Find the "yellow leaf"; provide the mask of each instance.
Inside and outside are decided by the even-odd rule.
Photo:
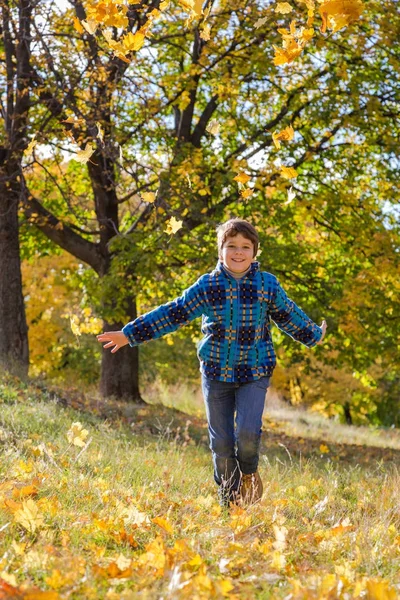
[[[332,28],[334,32],[339,30],[358,18],[363,11],[364,7],[361,0],[328,0],[321,3],[319,10],[322,20],[321,32],[324,33],[328,27]]]
[[[120,571],[124,571],[129,568],[132,562],[132,560],[126,557],[121,553],[117,558],[116,563],[116,564]]]
[[[170,522],[166,519],[162,517],[157,517],[152,519],[152,522],[158,525],[168,533],[173,535],[174,529]]]
[[[126,53],[139,50],[143,46],[145,39],[144,33],[139,30],[134,34],[130,32],[122,38],[122,45]]]
[[[371,600],[395,600],[398,598],[397,593],[394,588],[390,587],[390,583],[384,580],[373,579],[369,579],[366,583],[366,587],[368,594],[368,598]]]
[[[14,515],[15,521],[23,526],[29,532],[33,533],[44,523],[43,516],[39,513],[39,509],[37,505],[31,498],[26,501],[22,503],[22,508],[16,511]]]
[[[330,451],[328,447],[324,444],[321,444],[319,449],[320,449],[321,454],[322,453],[329,453]]]
[[[216,119],[212,119],[209,123],[206,128],[206,131],[213,135],[217,135],[220,131],[220,125]]]
[[[288,179],[294,178],[298,175],[296,170],[292,167],[287,167],[283,165],[281,167],[281,176],[282,176]]]
[[[53,569],[51,575],[51,576],[45,578],[45,581],[48,586],[54,589],[59,589],[68,583],[69,583],[69,579],[64,577],[58,569]]]
[[[153,192],[142,192],[141,195],[142,200],[143,200],[146,202],[152,203],[155,202],[156,196],[157,195]]]
[[[243,172],[240,172],[235,178],[234,176],[234,181],[237,181],[238,183],[242,183],[244,184],[248,182],[251,178],[250,176]]]
[[[174,234],[182,227],[183,221],[179,220],[178,221],[175,217],[171,217],[166,223],[167,227],[164,231],[168,234]]]
[[[82,25],[89,34],[94,35],[95,31],[96,32],[98,25],[98,23],[96,21],[92,19],[87,19],[89,20],[82,20],[81,23]]]
[[[77,17],[73,17],[74,28],[78,31],[78,33],[82,34],[84,31],[84,27],[82,27],[82,25],[80,21]]]
[[[268,17],[264,17],[257,20],[254,24],[255,28],[257,29],[266,23],[268,19]]]
[[[275,10],[276,13],[285,14],[292,12],[293,8],[289,3],[285,2],[278,2],[278,3],[274,10]]]
[[[85,149],[78,152],[74,158],[74,160],[81,163],[86,164],[94,152],[94,148],[92,144],[91,143],[87,143]]]
[[[303,48],[300,46],[296,45],[296,47],[290,49],[280,48],[274,46],[275,52],[275,56],[273,60],[274,64],[278,66],[289,63],[293,62],[301,53]]]
[[[79,325],[79,320],[77,316],[75,315],[70,315],[70,324],[72,332],[75,336],[80,336],[81,334],[80,328]]]
[[[161,2],[159,6],[159,10],[162,11],[166,10],[169,6],[170,5],[170,1],[169,0],[165,0]]]
[[[203,561],[200,555],[198,554],[196,554],[191,560],[186,563],[187,565],[187,566],[196,568],[197,567],[201,566],[203,563]]]
[[[292,126],[290,125],[280,132],[273,132],[272,135],[273,141],[277,149],[280,149],[281,145],[279,140],[286,141],[291,141],[294,137],[294,130]]]
[[[34,137],[24,151],[24,155],[28,155],[32,154],[33,150],[37,143],[37,141]]]
[[[156,539],[149,543],[146,547],[146,552],[139,557],[137,562],[141,565],[148,565],[154,568],[159,569],[163,569],[166,563],[166,559],[163,542],[159,535]]]
[[[83,429],[81,422],[74,422],[71,426],[66,435],[67,435],[68,441],[74,445],[80,447],[84,447],[86,442],[85,441],[89,434],[88,430]]]
[[[211,36],[210,35],[211,26],[208,24],[206,24],[203,28],[200,34],[200,38],[204,40],[204,41],[208,41],[209,40]]]
[[[286,565],[286,559],[284,555],[280,552],[276,550],[272,553],[272,557],[271,566],[276,569],[279,570],[283,570]]]
[[[14,574],[11,574],[3,570],[3,571],[0,572],[0,578],[6,582],[7,583],[15,587],[18,585],[16,578]]]
[[[104,143],[104,132],[102,128],[100,123],[98,122],[96,122],[96,127],[97,125],[98,131],[97,136],[102,144]]]
[[[250,188],[248,188],[241,191],[240,194],[243,199],[246,199],[252,196],[254,192],[254,190]]]

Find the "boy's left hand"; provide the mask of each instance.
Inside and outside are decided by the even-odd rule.
[[[97,336],[97,340],[102,343],[107,342],[104,346],[104,348],[112,348],[110,353],[115,353],[122,347],[128,344],[129,342],[127,338],[122,331],[108,331],[110,332],[105,332]]]
[[[322,330],[322,336],[318,343],[316,344],[321,344],[325,335],[325,333],[327,328],[327,324],[325,320],[323,320],[321,326],[320,326]]]

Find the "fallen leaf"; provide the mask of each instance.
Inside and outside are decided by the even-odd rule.
[[[68,441],[74,445],[83,448],[87,442],[85,441],[89,434],[88,430],[83,429],[81,422],[74,422],[71,426],[66,435],[67,435]]]
[[[44,522],[43,516],[40,514],[39,509],[37,505],[32,499],[28,499],[28,500],[22,503],[22,508],[17,510],[14,515],[15,521],[23,526],[28,532],[34,533]]]

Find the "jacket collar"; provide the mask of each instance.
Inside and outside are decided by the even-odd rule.
[[[244,276],[244,278],[253,278],[255,274],[259,271],[259,264],[261,264],[257,261],[255,261],[251,263],[250,269]],[[220,272],[226,277],[233,279],[232,278],[232,277],[228,272],[223,264],[222,260],[218,260],[215,270],[215,271]]]

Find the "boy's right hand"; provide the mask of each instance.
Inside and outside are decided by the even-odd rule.
[[[122,331],[108,331],[110,332],[105,332],[97,336],[97,340],[102,343],[107,342],[104,346],[104,348],[109,348],[115,346],[111,349],[111,353],[115,353],[121,348],[129,343],[128,339]]]

